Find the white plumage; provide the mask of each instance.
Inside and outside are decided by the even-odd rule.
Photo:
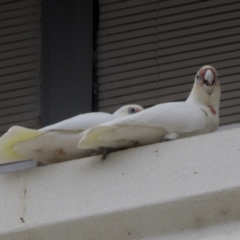
[[[173,102],[160,104],[144,110],[134,115],[128,116],[120,119],[116,119],[92,128],[80,134],[80,139],[78,147],[82,149],[97,149],[102,147],[107,148],[125,148],[154,143],[164,140],[169,140],[213,132],[218,128],[219,122],[219,106],[221,90],[219,85],[217,72],[212,66],[205,66],[199,70],[195,78],[193,88],[188,98],[185,102]]]
[[[133,114],[143,110],[142,106],[136,105],[128,105],[122,107],[112,114],[100,112],[82,114],[38,130],[34,130],[16,126],[9,129],[0,139],[0,164],[4,163],[20,161],[29,159],[33,159],[46,164],[63,161],[89,156],[92,152],[92,150],[81,150],[77,148],[79,140],[79,133],[89,128],[111,120],[126,116],[130,114]]]

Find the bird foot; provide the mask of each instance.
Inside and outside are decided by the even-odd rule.
[[[100,148],[91,154],[91,156],[93,156],[102,155],[102,156],[101,160],[104,161],[107,157],[108,153],[112,151],[109,151],[109,148],[106,148],[102,147]]]
[[[102,150],[102,154],[103,154],[101,159],[103,163],[104,159],[105,161],[109,152],[109,148],[103,148]]]
[[[102,161],[106,160],[108,154],[114,152],[125,149],[123,148],[108,148],[103,147],[99,148],[96,152],[92,153],[93,157],[95,155],[102,155],[101,159]]]

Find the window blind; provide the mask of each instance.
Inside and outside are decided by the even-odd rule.
[[[40,59],[40,52],[41,34],[40,25],[41,13],[40,0],[23,0],[17,1],[5,0],[1,0],[0,5],[0,135],[7,131],[12,125],[18,125],[33,128],[37,128],[39,125],[38,120],[39,114]]]
[[[149,0],[130,0],[126,1],[114,0],[100,0],[99,28],[97,42],[97,68],[96,73],[98,80],[98,110],[102,111],[111,112],[120,106],[129,103],[135,103],[147,107],[160,103],[172,101],[182,101],[187,98],[191,90],[196,72],[204,65],[212,65],[218,70],[220,82],[222,87],[222,94],[220,108],[220,124],[226,124],[240,121],[240,16],[240,2],[235,0],[211,0],[207,1],[187,0],[178,1],[174,0],[163,1]]]

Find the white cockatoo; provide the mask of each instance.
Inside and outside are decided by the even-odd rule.
[[[11,127],[0,139],[0,164],[33,159],[39,162],[46,164],[65,161],[85,157],[91,155],[92,151],[79,149],[77,148],[79,140],[79,133],[80,133],[89,128],[111,120],[134,114],[143,110],[141,106],[132,104],[132,105],[123,106],[112,114],[101,112],[96,112],[81,114],[71,118],[49,126],[36,130],[15,126]]]
[[[170,140],[213,132],[219,127],[219,107],[221,91],[218,79],[218,75],[216,69],[211,66],[204,66],[196,74],[192,90],[189,96],[185,102],[172,102],[155,105],[136,114],[119,119],[116,119],[91,128],[80,134],[80,140],[78,146],[81,149],[96,149],[127,148],[141,145],[145,145],[159,142],[165,140]]]

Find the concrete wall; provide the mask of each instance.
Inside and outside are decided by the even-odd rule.
[[[164,143],[151,145],[110,154],[105,162],[100,161],[101,156],[98,156],[1,175],[0,180],[1,203],[0,240],[22,240],[29,239],[40,240],[44,239],[55,240],[96,239],[100,240],[129,239],[240,239],[240,128]]]

